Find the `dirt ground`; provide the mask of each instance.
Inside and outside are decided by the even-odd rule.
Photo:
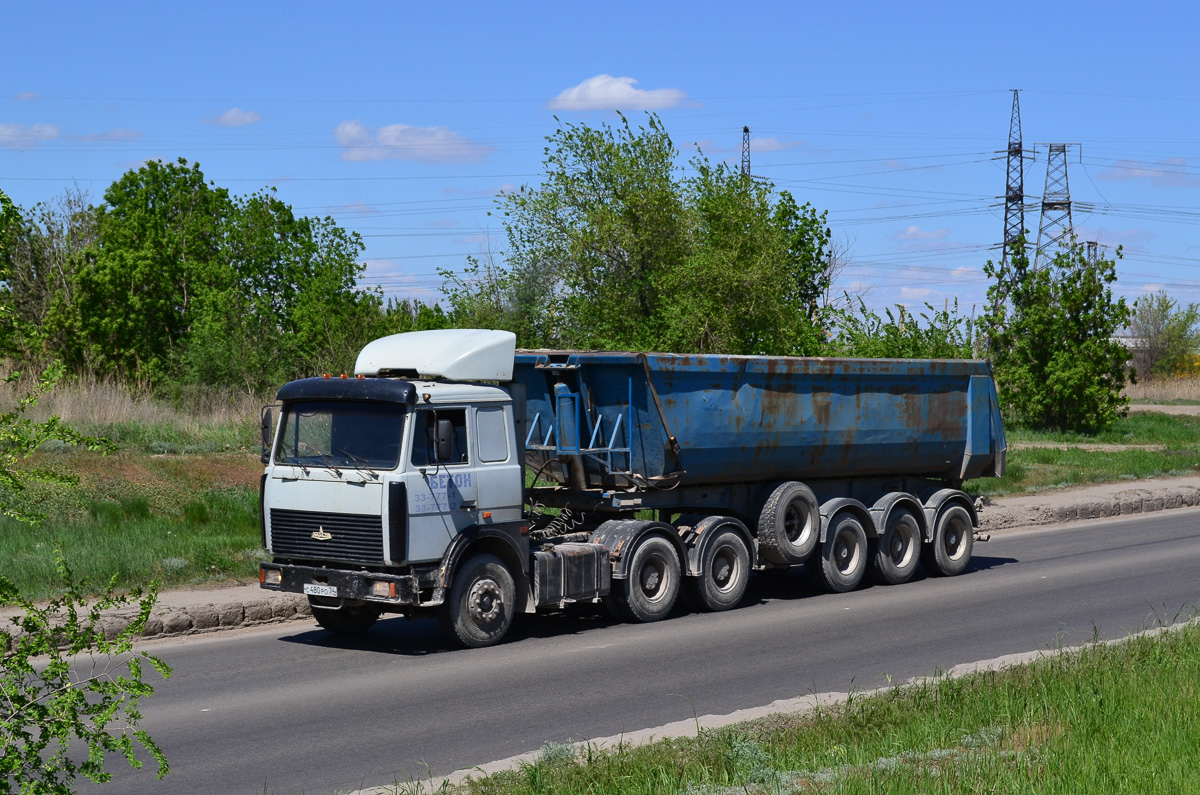
[[[1173,415],[1200,415],[1200,404],[1182,404],[1178,405],[1156,404],[1135,404],[1128,407],[1130,412],[1154,412]]]

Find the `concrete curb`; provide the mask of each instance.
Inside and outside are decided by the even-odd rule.
[[[1200,483],[1191,483],[1197,478],[1187,478],[1182,484],[1150,489],[1125,487],[1122,483],[1090,488],[1076,500],[1064,503],[1063,492],[1004,498],[985,505],[980,514],[980,531],[985,532],[1021,527],[1053,525],[1084,520],[1141,514],[1200,505]]]
[[[191,635],[275,623],[282,623],[311,617],[311,610],[306,598],[300,595],[261,591],[261,597],[217,603],[207,603],[156,605],[142,634],[146,638]],[[133,619],[134,611],[127,608],[104,618],[102,624],[106,637],[113,638]]]

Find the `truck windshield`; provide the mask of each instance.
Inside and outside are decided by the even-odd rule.
[[[398,465],[405,410],[398,405],[333,401],[303,401],[285,405],[277,443],[275,461],[282,464],[296,464],[308,467],[337,467],[383,469],[393,469]]]

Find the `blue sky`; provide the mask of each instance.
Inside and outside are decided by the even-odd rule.
[[[1068,170],[1079,238],[1125,248],[1117,287],[1130,298],[1162,286],[1182,301],[1200,301],[1200,89],[1196,39],[1200,15],[1191,4],[1041,3],[622,3],[310,3],[98,4],[8,3],[0,32],[0,187],[22,206],[52,200],[75,182],[98,202],[111,181],[150,158],[197,160],[208,178],[240,195],[269,186],[304,215],[331,215],[365,239],[366,279],[393,294],[438,299],[438,268],[460,269],[467,254],[504,249],[503,229],[488,212],[498,191],[537,182],[545,143],[557,122],[609,123],[618,108],[637,121],[647,109],[659,113],[686,161],[698,143],[710,158],[739,160],[743,124],[752,129],[752,171],[829,213],[829,224],[848,261],[835,288],[864,293],[872,305],[959,302],[968,313],[985,298],[983,265],[1002,236],[1005,165],[996,153],[1006,147],[1013,88],[1020,88],[1024,145],[1040,153],[1025,167],[1025,193],[1039,202],[1046,177],[1045,142],[1073,142]],[[1035,237],[1040,213],[1025,217]]]

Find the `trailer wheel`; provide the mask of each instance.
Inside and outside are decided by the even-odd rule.
[[[810,576],[819,587],[833,593],[844,593],[854,590],[862,581],[868,567],[868,543],[865,531],[859,519],[851,513],[843,512],[837,516],[831,524],[819,554],[809,560]]]
[[[817,547],[819,539],[820,517],[819,503],[811,489],[802,483],[792,481],[779,484],[767,499],[760,515],[757,531],[761,555],[770,562],[783,565],[803,563]]]
[[[921,546],[920,525],[910,510],[899,509],[892,513],[883,532],[877,540],[872,568],[876,580],[883,583],[895,585],[907,582],[914,574],[921,556]]]
[[[670,541],[660,535],[648,535],[640,540],[631,555],[627,578],[620,580],[614,580],[608,598],[610,610],[620,618],[639,623],[647,623],[663,619],[668,615],[678,598],[681,582],[681,566],[675,547]]]
[[[494,645],[502,639],[511,625],[516,594],[513,578],[503,563],[495,556],[482,554],[470,558],[462,564],[456,573],[449,593],[438,611],[438,618],[443,631],[451,641],[466,647],[477,648]]]
[[[927,574],[934,576],[954,576],[960,574],[969,563],[973,548],[974,527],[970,515],[966,509],[959,505],[952,505],[944,510],[938,517],[934,530],[932,542],[922,548],[922,561]]]
[[[324,629],[337,635],[354,636],[363,634],[373,626],[380,615],[378,611],[370,607],[364,606],[343,606],[336,608],[325,607],[315,603],[313,599],[309,597],[311,612],[318,625]]]
[[[713,538],[708,539],[700,561],[700,574],[695,577],[688,577],[685,584],[689,602],[705,610],[717,612],[732,609],[740,603],[745,593],[749,577],[750,560],[749,551],[741,535],[734,529],[727,527],[715,529]]]

